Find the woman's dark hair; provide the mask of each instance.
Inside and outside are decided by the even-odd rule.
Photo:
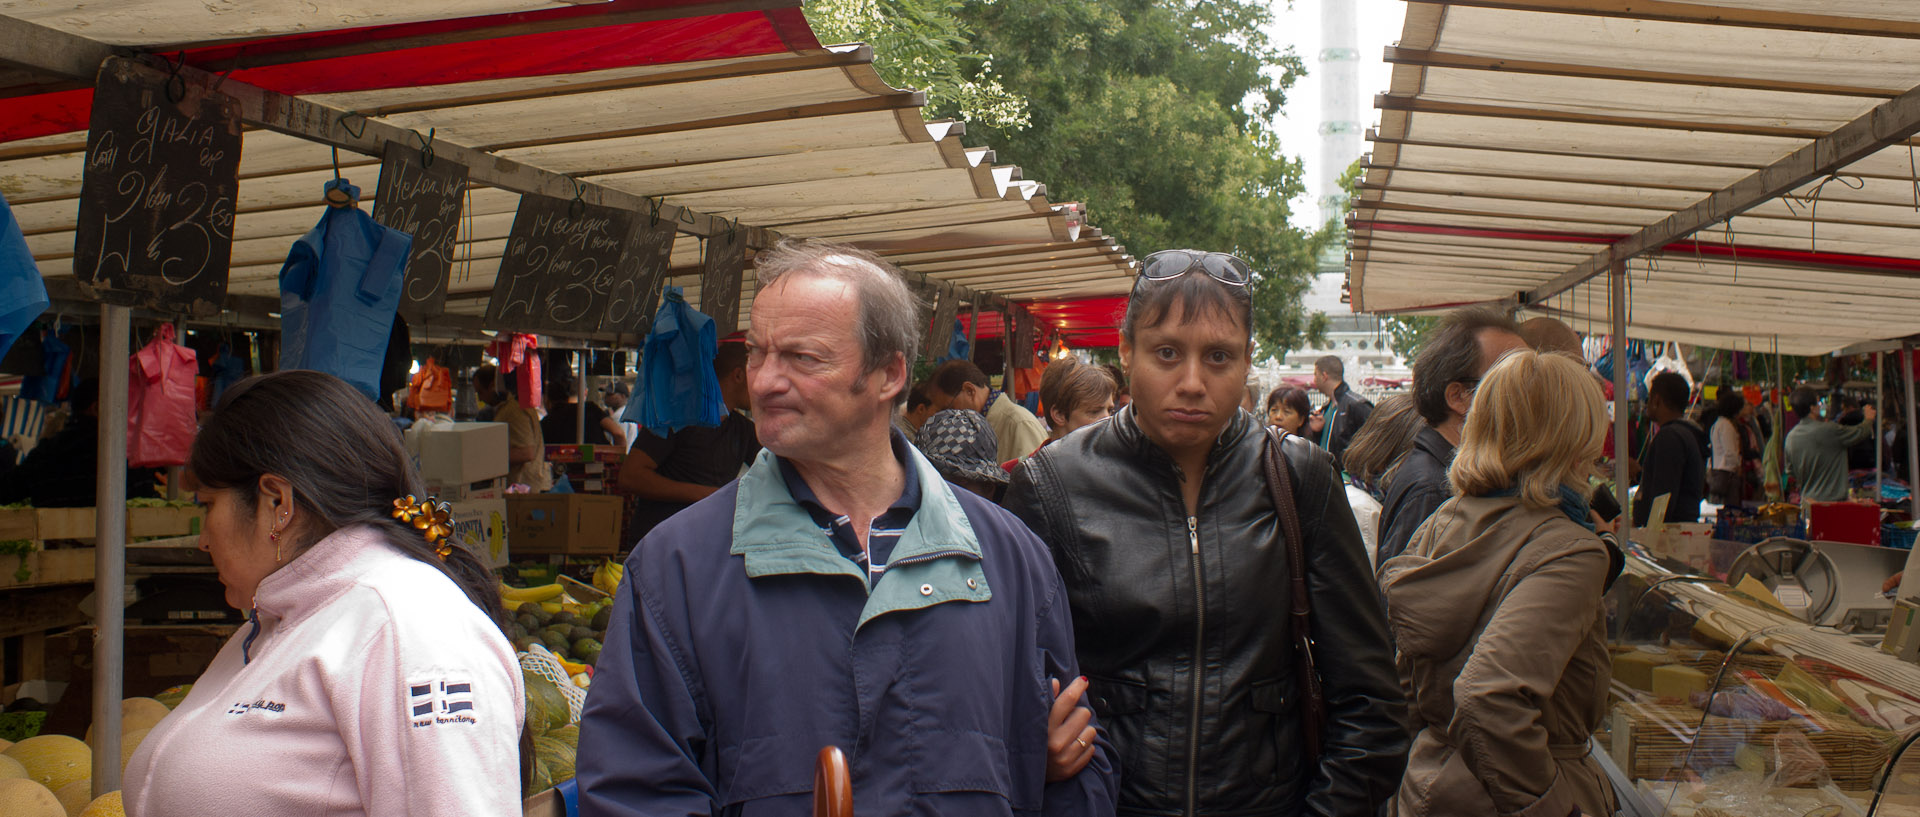
[[[427,495],[399,432],[390,419],[354,387],[333,375],[307,370],[290,370],[247,378],[226,390],[196,436],[187,466],[198,485],[235,491],[249,512],[256,504],[260,477],[274,474],[290,482],[295,504],[317,523],[313,542],[335,530],[356,524],[376,527],[400,552],[440,570],[452,578],[472,602],[505,632],[507,619],[497,590],[498,580],[472,552],[457,545],[443,562],[420,531],[391,517],[395,498]]]
[[[1271,391],[1266,397],[1265,408],[1270,414],[1277,406],[1284,405],[1291,409],[1296,415],[1304,419],[1310,416],[1312,412],[1310,400],[1305,390],[1293,385],[1283,385]]]
[[[1412,393],[1403,393],[1384,398],[1369,416],[1367,421],[1353,437],[1342,455],[1343,465],[1349,474],[1368,486],[1384,488],[1383,479],[1413,448],[1417,436],[1428,425],[1418,410],[1417,400]]]
[[[1178,304],[1180,322],[1191,322],[1207,312],[1216,312],[1232,319],[1251,337],[1252,301],[1249,285],[1235,286],[1216,280],[1197,266],[1185,274],[1162,280],[1138,278],[1129,298],[1121,328],[1121,335],[1130,342],[1134,340],[1137,329],[1157,327],[1168,319]]]

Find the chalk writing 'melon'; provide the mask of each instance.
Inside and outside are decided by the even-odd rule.
[[[390,141],[385,147],[373,218],[381,224],[412,235],[413,241],[398,311],[409,318],[430,318],[443,312],[450,271],[455,254],[464,194],[470,173],[465,166],[443,158],[435,158],[428,164],[422,151]]]
[[[636,213],[630,242],[618,265],[607,292],[607,306],[599,328],[602,333],[644,334],[649,330],[658,306],[668,270],[675,237],[674,222]]]
[[[242,140],[238,105],[233,99],[188,83],[177,102],[166,89],[167,75],[127,59],[113,58],[102,64],[93,99],[75,242],[74,273],[104,302],[199,315],[216,314],[225,302]]]
[[[587,334],[597,331],[606,308],[607,294],[630,236],[631,214],[624,210],[535,195],[522,196],[486,314],[491,325],[511,330]]]

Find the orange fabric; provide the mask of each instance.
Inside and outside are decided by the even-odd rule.
[[[421,367],[410,380],[408,402],[416,411],[450,412],[452,408],[452,383],[449,370],[439,364],[430,356],[422,363]]]

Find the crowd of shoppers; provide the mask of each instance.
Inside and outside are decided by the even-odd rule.
[[[637,434],[618,481],[651,509],[628,558],[579,733],[579,812],[588,816],[810,814],[815,752],[828,744],[848,752],[857,813],[990,815],[1607,815],[1614,795],[1587,752],[1610,682],[1600,602],[1621,561],[1588,505],[1589,480],[1610,428],[1601,389],[1565,328],[1469,308],[1446,317],[1414,361],[1414,389],[1374,405],[1351,389],[1337,357],[1316,363],[1314,386],[1327,400],[1316,417],[1307,390],[1284,386],[1249,404],[1254,272],[1235,255],[1174,249],[1147,257],[1121,320],[1118,370],[1062,358],[1041,375],[1039,417],[996,390],[975,363],[954,359],[912,383],[922,307],[900,273],[877,256],[833,243],[796,240],[760,254],[746,342],[721,344],[713,365],[729,414],[719,427]],[[251,618],[182,707],[128,765],[128,802],[148,814],[194,813],[168,783],[231,765],[269,739],[299,748],[280,775],[222,804],[260,812],[516,814],[521,687],[490,575],[469,555],[420,528],[393,518],[421,492],[390,425],[348,384],[296,371],[254,378],[229,389],[196,442],[190,473],[209,512],[204,539],[233,603]],[[1707,434],[1684,417],[1692,395],[1654,376],[1641,496],[1668,496],[1668,517],[1695,513],[1712,471],[1717,499],[1733,492],[1724,473],[1749,470],[1741,410],[1728,400]],[[1813,496],[1823,495],[1857,430],[1822,422],[1797,392],[1789,454]],[[485,370],[489,409],[508,426],[517,478],[531,483],[544,435],[537,415]],[[473,704],[458,720],[418,716],[418,696]],[[249,719],[230,700],[284,702],[301,716]],[[144,752],[146,746],[185,742],[230,747],[221,754]]]

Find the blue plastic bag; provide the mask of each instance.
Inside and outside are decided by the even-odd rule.
[[[679,287],[666,286],[663,303],[643,344],[639,390],[621,417],[624,422],[634,422],[661,436],[689,426],[719,426],[728,414],[712,364],[718,350],[715,324],[711,318],[688,306]]]
[[[329,207],[318,224],[294,245],[280,273],[282,341],[279,369],[308,369],[326,372],[344,379],[372,399],[379,400],[381,374],[413,237],[379,224],[357,206]],[[359,190],[341,178],[326,183],[326,190],[342,189],[357,202]]]

